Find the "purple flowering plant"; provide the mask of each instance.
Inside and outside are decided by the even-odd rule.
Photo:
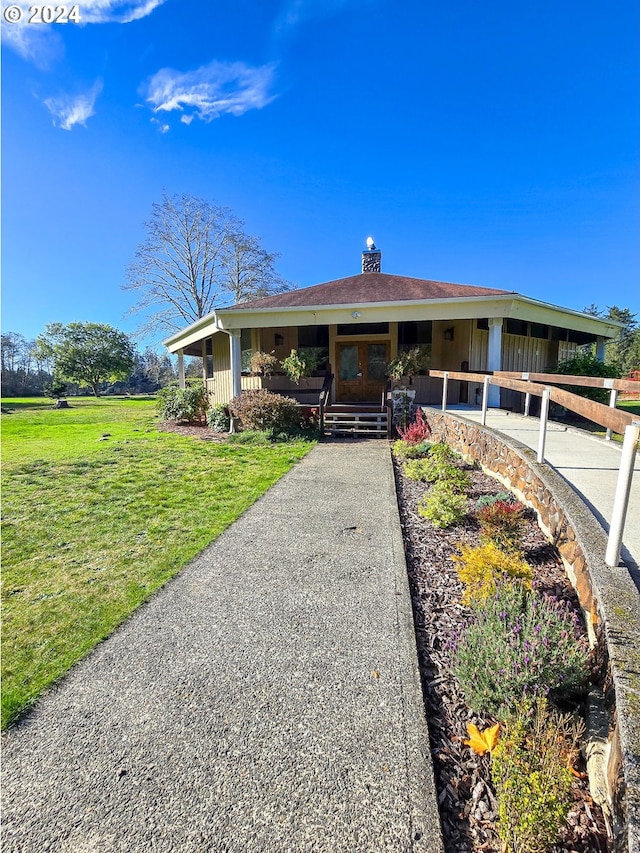
[[[503,583],[493,595],[474,607],[467,625],[452,650],[453,671],[463,690],[468,705],[478,712],[503,720],[522,697],[547,697],[556,703],[575,701],[586,690],[588,675],[588,648],[577,632],[577,617],[568,603],[525,589],[521,584]]]

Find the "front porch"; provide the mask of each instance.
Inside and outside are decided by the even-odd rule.
[[[312,405],[327,373],[336,375],[328,402],[333,405],[379,404],[386,389],[389,363],[418,348],[425,369],[400,382],[415,391],[415,402],[420,405],[436,405],[442,396],[442,379],[428,376],[428,369],[461,373],[479,373],[502,370],[543,372],[572,356],[582,344],[595,344],[599,358],[604,358],[604,342],[618,331],[613,325],[598,318],[532,300],[513,292],[390,275],[375,271],[219,309],[165,341],[171,352],[178,354],[180,378],[184,382],[184,355],[202,358],[202,373],[212,403],[225,405],[244,390],[263,388],[293,397],[303,404]],[[266,354],[281,364],[295,349],[300,356],[312,352],[317,371],[295,386],[285,375],[258,376],[250,374],[250,360],[255,353]],[[452,379],[448,392],[451,403],[475,404],[479,397],[478,383]],[[510,406],[510,391],[491,386],[489,407]]]

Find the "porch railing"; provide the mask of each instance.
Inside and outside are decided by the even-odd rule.
[[[325,410],[331,399],[331,390],[334,378],[334,374],[328,373],[325,377],[322,388],[320,390],[318,403],[319,409],[319,423],[320,435],[324,436],[324,428]]]
[[[537,455],[537,462],[543,464],[549,404],[551,400],[597,424],[624,436],[621,460],[615,494],[605,561],[612,568],[619,564],[622,540],[640,431],[640,419],[632,414],[585,398],[560,388],[531,381],[531,374],[516,374],[522,378],[516,379],[510,372],[499,372],[491,374],[430,370],[428,375],[443,379],[442,412],[447,410],[447,387],[449,378],[475,382],[483,385],[481,424],[486,427],[489,385],[522,392],[528,399],[532,395],[541,397],[540,424]],[[610,380],[591,377],[580,377],[557,374],[532,374],[543,381],[561,382],[572,385],[608,388],[612,390],[640,391],[640,382],[632,380]],[[615,385],[593,384],[594,379],[604,383],[618,383],[618,389]],[[525,401],[525,415],[528,415],[528,405]]]

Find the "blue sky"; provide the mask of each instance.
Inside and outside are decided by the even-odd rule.
[[[382,251],[385,272],[507,289],[578,310],[592,303],[640,309],[638,233],[638,5],[635,0],[542,2],[382,0],[87,0],[78,4],[81,24],[26,24],[3,23],[2,204],[3,328],[35,338],[49,321],[95,320],[133,332],[140,319],[125,316],[135,296],[120,289],[154,203],[165,193],[188,193],[233,209],[269,252],[279,252],[278,272],[300,287],[360,272],[360,253],[370,233]]]

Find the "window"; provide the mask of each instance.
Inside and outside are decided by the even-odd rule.
[[[298,350],[311,350],[317,358],[317,366],[313,373],[325,373],[329,368],[329,329],[328,325],[319,325],[317,326],[299,326],[297,330],[298,336]]]
[[[585,345],[596,341],[596,336],[591,334],[582,332],[575,330],[569,329],[567,337],[568,341],[580,345]]]
[[[252,330],[242,328],[240,337],[241,347],[241,370],[244,372],[249,372],[250,368],[250,360],[253,352],[252,345]]]
[[[432,343],[432,321],[408,321],[408,322],[398,322],[398,346],[400,350],[412,348],[418,346]]]
[[[315,347],[328,347],[329,343],[329,329],[328,325],[321,325],[317,326],[298,326],[298,346],[306,348]]]
[[[489,322],[488,318],[477,318],[476,325],[478,330],[482,330],[489,331]]]
[[[206,378],[213,378],[214,374],[213,363],[213,337],[206,338]]]
[[[546,324],[530,323],[530,336],[534,338],[540,339],[547,340],[549,336],[549,328]]]
[[[383,323],[365,323],[339,324],[337,327],[337,336],[364,335],[389,334],[389,322]]]
[[[506,325],[505,332],[508,334],[517,335],[527,337],[527,321],[509,318],[506,321]]]

